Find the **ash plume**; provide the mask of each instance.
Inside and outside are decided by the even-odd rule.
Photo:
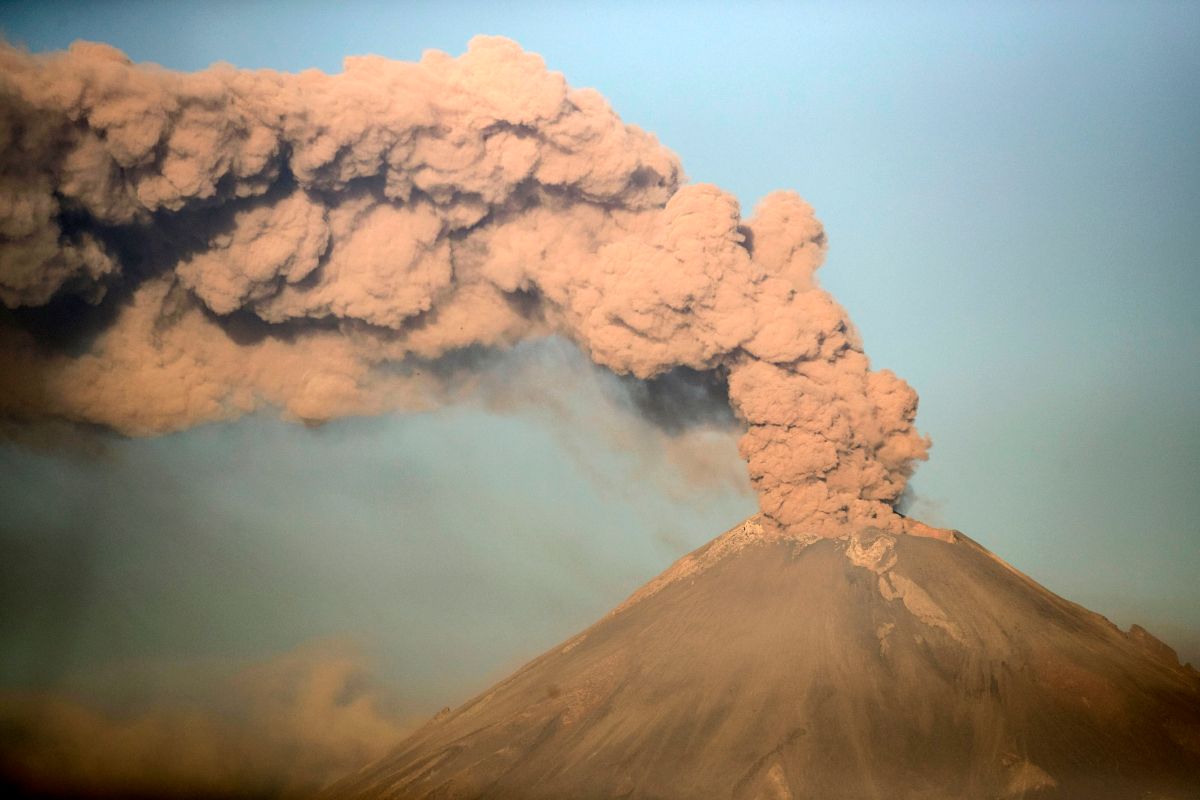
[[[825,232],[810,207],[793,192],[773,193],[745,220],[734,197],[714,186],[685,184],[679,161],[651,135],[622,122],[595,90],[571,88],[539,58],[505,39],[478,36],[460,58],[430,50],[415,64],[369,56],[346,59],[343,73],[248,71],[221,64],[191,75],[133,63],[108,45],[78,42],[66,52],[38,56],[0,45],[0,303],[0,366],[5,382],[0,414],[11,420],[54,420],[103,425],[130,435],[153,435],[274,406],[289,418],[316,423],[339,416],[433,407],[466,390],[434,365],[464,352],[503,348],[526,339],[557,335],[570,339],[598,365],[647,384],[645,414],[673,411],[655,400],[660,384],[689,376],[699,414],[710,397],[722,397],[746,428],[739,447],[769,526],[776,534],[841,534],[850,523],[899,530],[907,525],[891,508],[929,444],[914,428],[917,394],[892,372],[872,371],[848,315],[813,279],[826,250]]]

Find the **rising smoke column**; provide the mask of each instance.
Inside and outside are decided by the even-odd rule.
[[[0,320],[0,415],[19,420],[56,419],[98,424],[132,435],[156,434],[271,407],[305,422],[443,403],[452,393],[438,369],[421,368],[472,348],[499,348],[530,337],[562,334],[609,370],[647,380],[679,367],[715,372],[728,382],[731,407],[747,426],[739,446],[774,533],[838,535],[850,524],[903,528],[892,507],[929,443],[914,429],[917,394],[889,371],[872,371],[846,313],[813,279],[825,253],[825,236],[810,207],[791,191],[769,195],[748,221],[732,196],[711,185],[684,185],[679,161],[651,135],[622,123],[596,91],[571,88],[538,57],[501,38],[478,37],[459,59],[431,50],[416,64],[370,56],[347,59],[343,73],[247,71],[220,64],[190,75],[134,63],[105,44],[77,43],[66,53],[35,55],[0,46],[0,301],[9,310]]]

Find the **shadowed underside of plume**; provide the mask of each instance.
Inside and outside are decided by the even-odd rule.
[[[1194,797],[1200,789],[1200,677],[1144,632],[1125,634],[1106,620],[1045,590],[963,536],[947,541],[866,531],[842,540],[767,541],[753,519],[678,562],[603,620],[452,713],[439,715],[386,758],[331,788],[337,797],[442,798],[785,798]]]

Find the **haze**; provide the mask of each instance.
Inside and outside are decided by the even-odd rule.
[[[820,282],[848,309],[877,368],[893,369],[921,392],[919,427],[935,444],[912,483],[911,513],[929,522],[959,528],[1063,595],[1127,624],[1143,623],[1195,662],[1200,659],[1200,531],[1193,508],[1200,474],[1200,286],[1195,255],[1200,245],[1200,57],[1194,49],[1200,11],[1180,5],[982,9],[952,5],[915,12],[900,6],[762,6],[737,13],[667,5],[654,11],[506,10],[439,4],[330,10],[269,4],[183,8],[128,3],[70,9],[46,3],[2,9],[4,35],[37,51],[65,48],[75,38],[108,42],[135,59],[191,71],[221,59],[242,67],[339,70],[342,57],[366,52],[413,61],[428,47],[458,55],[478,32],[510,36],[576,85],[597,88],[624,120],[652,132],[678,155],[691,182],[710,181],[737,195],[746,214],[771,190],[794,187],[814,206],[831,241]],[[553,411],[529,402],[454,405],[428,414],[338,421],[313,429],[260,416],[145,440],[96,435],[79,447],[23,442],[0,445],[4,680],[6,688],[68,690],[111,704],[154,705],[164,694],[205,692],[197,685],[318,640],[349,642],[375,656],[373,675],[396,699],[392,719],[418,718],[457,701],[610,608],[673,558],[754,511],[727,420],[696,426],[708,446],[660,455],[629,443],[665,434],[628,413],[624,389],[559,342],[515,354],[530,394],[554,393]],[[697,468],[694,453],[717,454]]]

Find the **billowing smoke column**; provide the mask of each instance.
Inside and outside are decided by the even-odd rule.
[[[1,414],[11,419],[66,419],[143,436],[237,416],[267,405],[303,421],[427,406],[446,396],[438,370],[420,368],[468,348],[502,348],[522,339],[557,334],[570,338],[604,368],[646,379],[679,367],[715,372],[728,383],[731,406],[747,427],[740,445],[765,514],[780,535],[840,534],[848,524],[904,528],[891,507],[929,443],[914,429],[917,394],[890,371],[872,371],[845,311],[813,281],[826,238],[810,207],[792,192],[773,194],[745,221],[734,197],[710,185],[684,185],[679,163],[653,136],[622,123],[596,91],[571,89],[538,58],[505,39],[480,37],[458,58],[430,51],[416,64],[369,57],[347,59],[343,73],[246,71],[222,64],[192,75],[134,63],[107,45],[78,43],[65,53],[35,56],[4,45],[0,54],[0,299],[7,308],[0,329]]]

